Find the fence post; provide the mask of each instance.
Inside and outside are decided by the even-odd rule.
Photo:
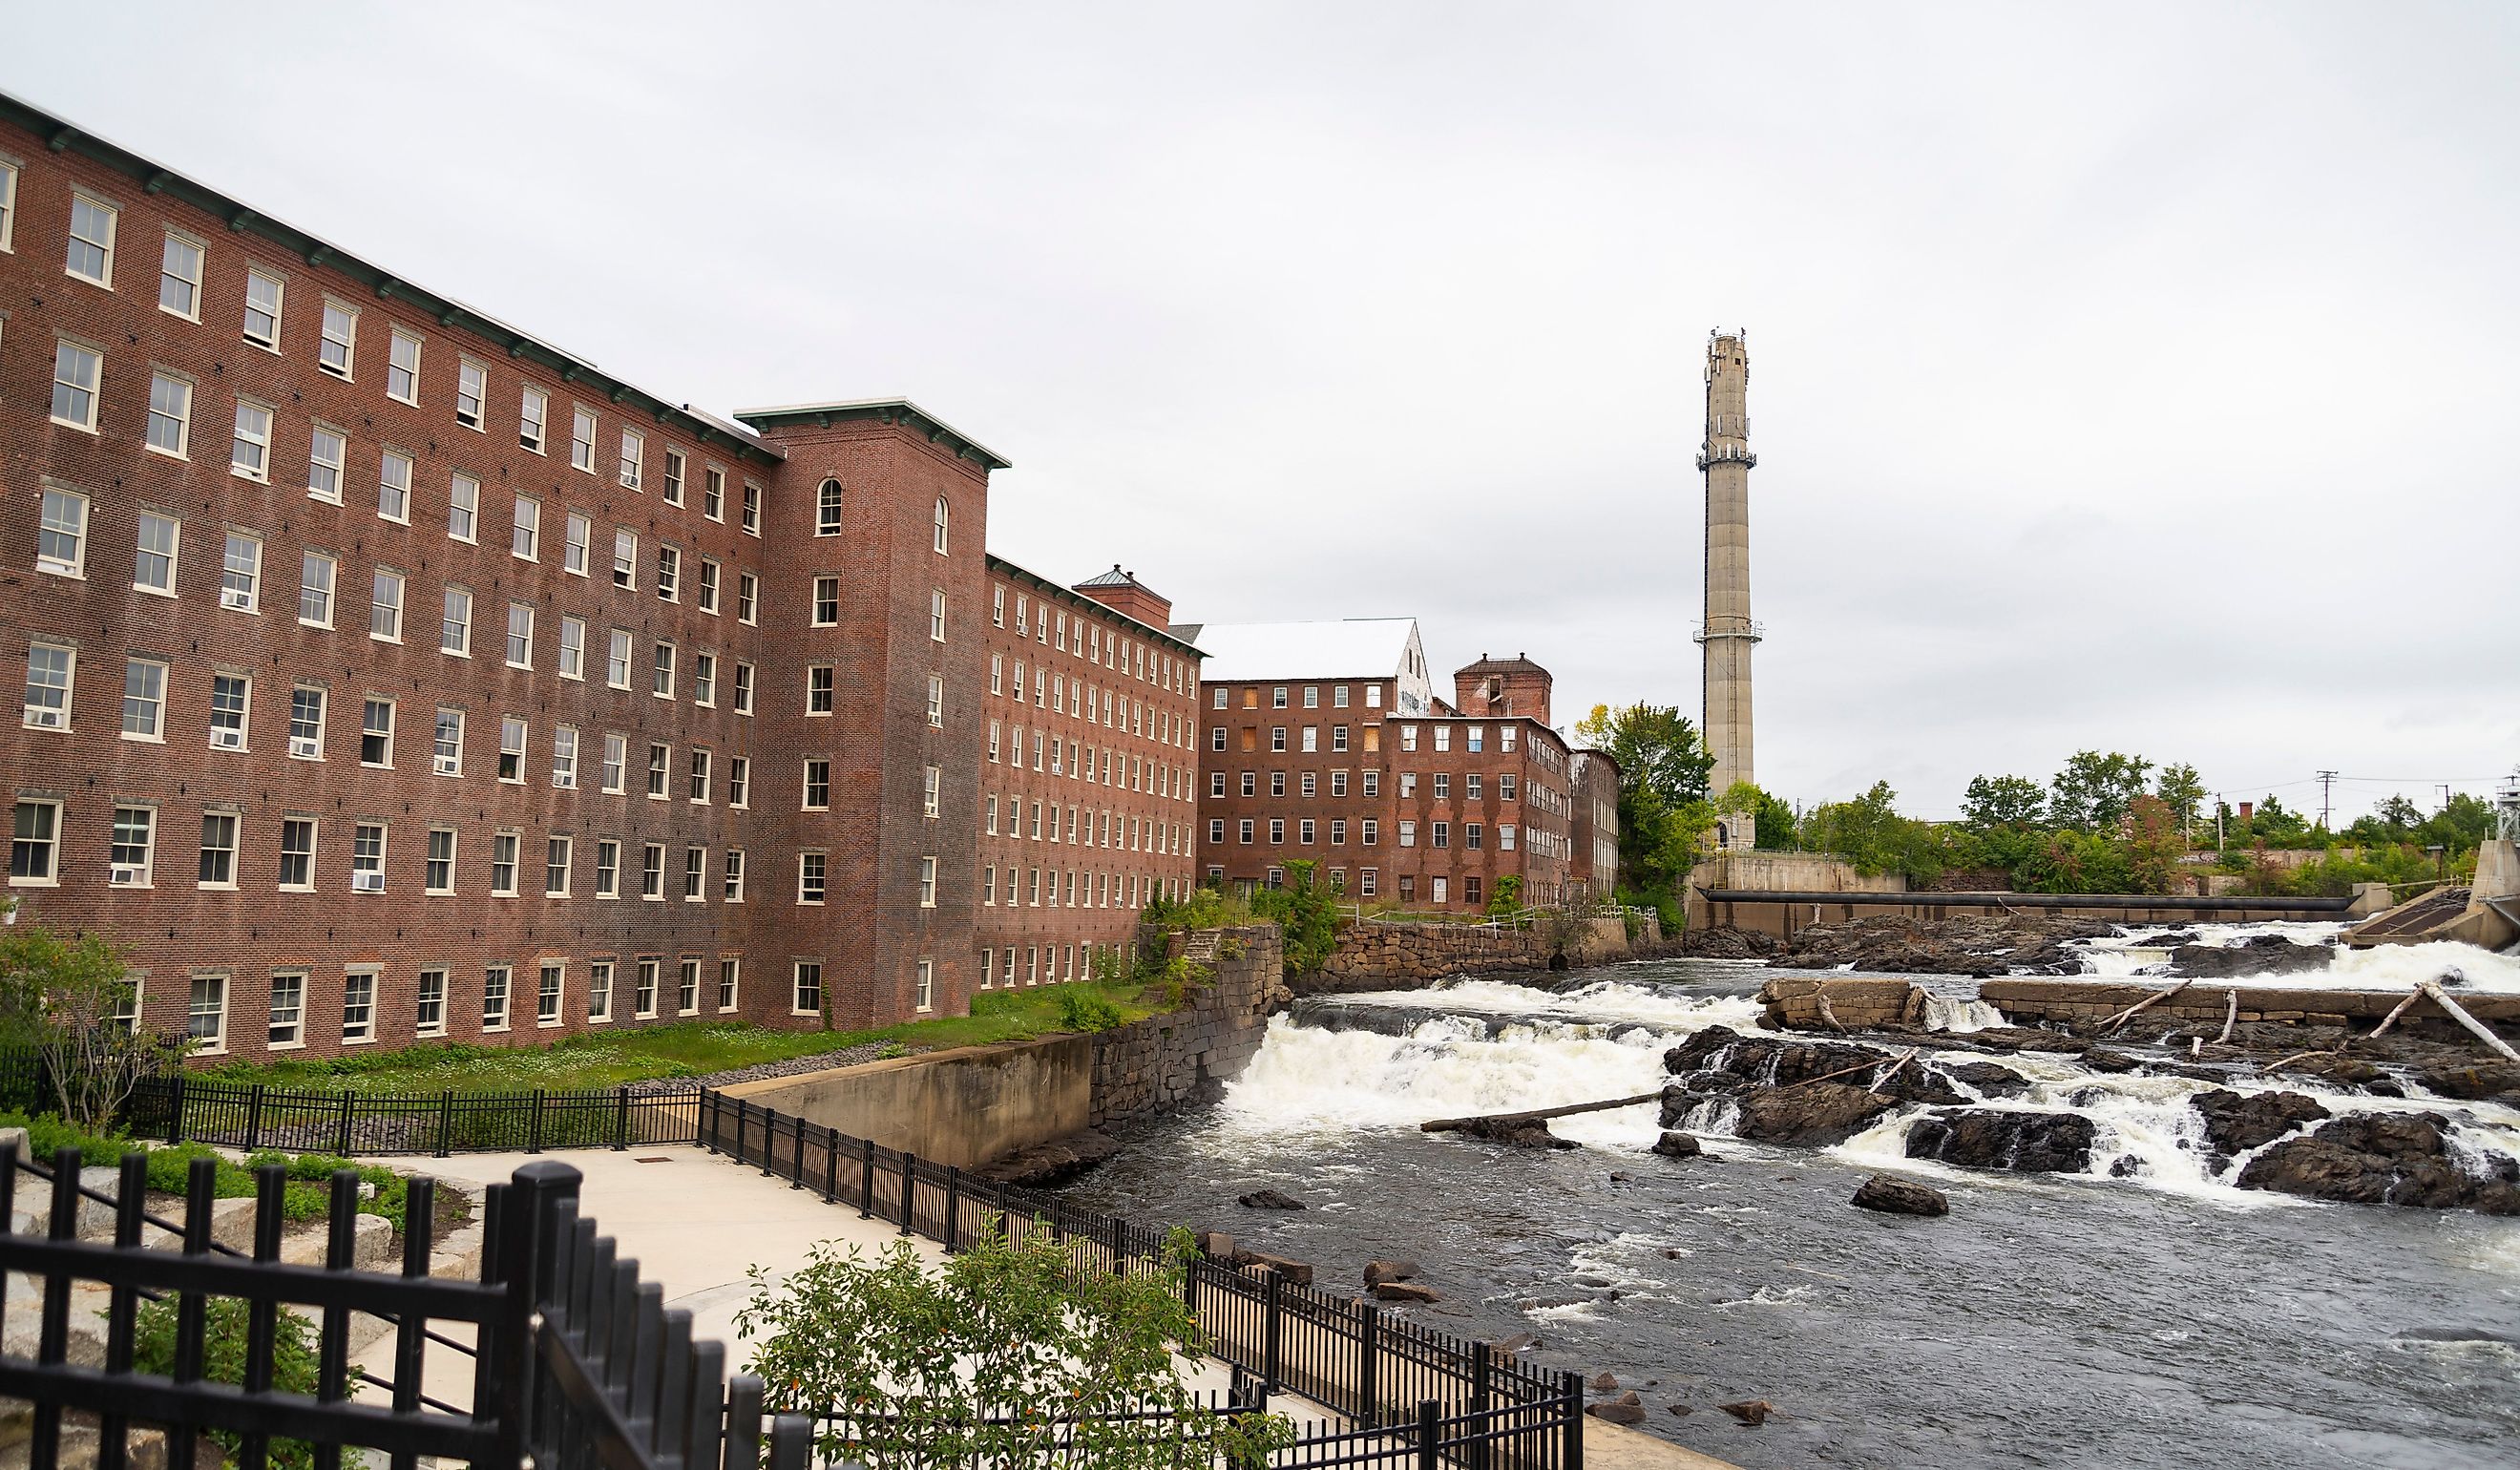
[[[942,1245],[947,1254],[956,1253],[958,1241],[958,1215],[961,1191],[961,1172],[958,1166],[949,1166],[944,1203],[943,1236]]]
[[[454,1095],[452,1090],[447,1090],[442,1094],[439,1112],[439,1125],[435,1152],[438,1157],[447,1157],[451,1150],[452,1120]]]
[[[739,1098],[736,1103],[734,1143],[729,1155],[732,1161],[740,1165],[743,1160],[744,1134],[747,1120],[748,1106],[744,1100]]]
[[[575,1169],[558,1161],[538,1161],[517,1169],[503,1206],[498,1244],[504,1292],[499,1320],[481,1334],[485,1347],[495,1335],[497,1346],[494,1371],[498,1456],[500,1465],[521,1464],[530,1442],[534,1372],[538,1357],[532,1345],[539,1306],[555,1297],[556,1285],[545,1279],[557,1256],[556,1224],[560,1200],[577,1198],[581,1177]]]
[[[791,1178],[791,1189],[802,1190],[805,1186],[804,1165],[806,1123],[800,1112],[794,1120],[794,1154]]]
[[[1417,1463],[1420,1470],[1439,1470],[1440,1411],[1436,1401],[1426,1400],[1419,1403],[1417,1415]]]
[[[871,1138],[861,1139],[861,1201],[860,1220],[872,1219],[873,1193],[876,1169],[875,1144]]]
[[[354,1117],[355,1092],[344,1091],[341,1098],[337,1136],[336,1155],[346,1157],[350,1154]]]
[[[1264,1377],[1272,1390],[1280,1386],[1282,1343],[1281,1294],[1282,1278],[1277,1270],[1266,1271],[1265,1304],[1262,1363]]]
[[[527,1151],[537,1153],[542,1151],[543,1124],[545,1097],[545,1091],[538,1088],[533,1091],[529,1122],[529,1135]]]
[[[901,1214],[899,1234],[906,1236],[914,1233],[916,1167],[916,1155],[905,1150],[901,1155]]]
[[[626,1148],[629,1119],[629,1092],[627,1083],[616,1088],[615,1127],[612,1147],[613,1151],[621,1151]]]
[[[1583,1382],[1579,1373],[1566,1369],[1561,1375],[1561,1453],[1560,1460],[1561,1470],[1583,1470]]]
[[[1376,1423],[1377,1359],[1379,1352],[1379,1310],[1370,1302],[1362,1300],[1358,1301],[1359,1356],[1357,1378],[1358,1402],[1357,1416],[1361,1423],[1371,1426]]]
[[[703,1089],[700,1093],[698,1114],[698,1144],[705,1153],[714,1154],[718,1151],[712,1142],[714,1114],[720,1100],[714,1090]]]
[[[833,1202],[836,1197],[837,1153],[839,1144],[839,1133],[835,1127],[827,1126],[827,1136],[825,1141],[826,1165],[823,1192],[826,1204]]]
[[[245,1148],[248,1153],[258,1149],[260,1122],[266,1085],[254,1084],[250,1095]]]
[[[1487,1470],[1491,1462],[1492,1405],[1492,1377],[1495,1349],[1482,1341],[1474,1345],[1474,1356],[1472,1363],[1470,1407],[1474,1416],[1474,1433],[1469,1437],[1469,1470]]]
[[[179,1144],[183,1141],[183,1115],[187,1100],[186,1080],[182,1072],[177,1072],[171,1081],[167,1140],[170,1145]]]

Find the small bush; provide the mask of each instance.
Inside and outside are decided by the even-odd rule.
[[[1119,1005],[1098,987],[1087,985],[1076,985],[1061,989],[1058,996],[1060,1024],[1064,1029],[1075,1032],[1098,1032],[1107,1030],[1122,1024],[1124,1017]]]
[[[249,1326],[249,1306],[239,1298],[209,1298],[204,1304],[204,1380],[241,1387],[244,1383]],[[275,1391],[312,1399],[318,1388],[318,1356],[312,1328],[306,1320],[284,1308],[276,1311],[272,1384]],[[145,1373],[171,1376],[175,1368],[178,1298],[170,1296],[141,1306],[135,1318],[134,1368]],[[274,1440],[269,1443],[269,1464],[277,1470],[313,1470],[314,1447],[303,1441]],[[210,1430],[209,1435],[235,1458],[243,1438],[228,1430]]]

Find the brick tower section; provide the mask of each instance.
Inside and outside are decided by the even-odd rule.
[[[1707,358],[1705,437],[1696,463],[1704,474],[1705,541],[1703,622],[1696,635],[1703,658],[1702,733],[1714,761],[1709,789],[1719,797],[1735,782],[1754,781],[1753,747],[1752,651],[1763,634],[1750,615],[1748,472],[1758,463],[1748,444],[1746,340],[1741,334],[1717,334],[1710,341]]]

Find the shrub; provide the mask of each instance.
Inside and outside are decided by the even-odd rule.
[[[204,1302],[203,1380],[240,1387],[244,1384],[249,1325],[249,1305],[239,1298],[209,1298]],[[309,1323],[285,1308],[276,1310],[272,1384],[277,1392],[312,1398],[319,1384],[317,1350]],[[143,1372],[170,1377],[175,1368],[178,1299],[172,1295],[141,1306],[135,1318],[134,1368]],[[313,1470],[314,1447],[303,1441],[274,1440],[269,1443],[269,1464],[277,1470]],[[243,1438],[232,1431],[210,1430],[208,1434],[236,1459]]]
[[[1072,1032],[1099,1032],[1123,1024],[1123,1014],[1118,1004],[1097,986],[1075,985],[1061,989],[1057,996],[1061,1027]]]

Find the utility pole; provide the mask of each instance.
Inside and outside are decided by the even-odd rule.
[[[2228,804],[2220,792],[2215,792],[2217,811],[2217,844],[2218,856],[2226,850],[2226,821],[2228,810]]]
[[[2338,773],[2332,770],[2321,770],[2316,774],[2322,786],[2322,812],[2319,825],[2323,831],[2329,829],[2329,819],[2332,806],[2331,795],[2333,782],[2337,778]]]

